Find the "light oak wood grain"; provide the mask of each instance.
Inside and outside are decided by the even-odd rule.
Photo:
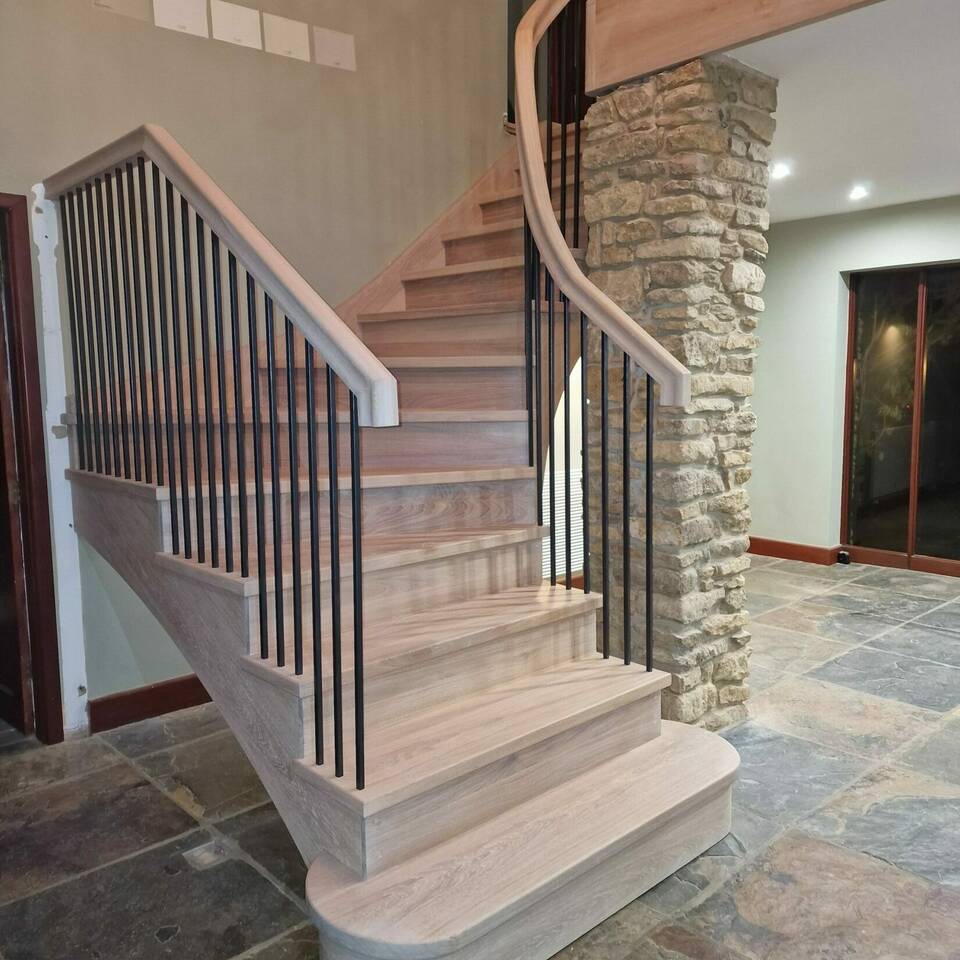
[[[874,3],[879,0],[723,0],[672,0],[669,4],[656,0],[587,0],[586,84],[588,93],[593,95],[624,82],[703,55],[723,50]]]

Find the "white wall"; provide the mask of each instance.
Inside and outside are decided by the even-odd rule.
[[[960,260],[960,196],[844,215],[775,224],[770,231],[770,256],[767,264],[766,311],[761,320],[754,406],[758,417],[751,487],[753,536],[828,547],[839,544],[842,474],[847,318],[847,273],[860,270]]]

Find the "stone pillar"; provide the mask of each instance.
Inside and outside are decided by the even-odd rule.
[[[693,62],[602,96],[588,112],[583,158],[586,220],[589,224],[588,264],[592,280],[692,370],[693,399],[685,409],[658,407],[654,448],[655,665],[674,674],[663,700],[664,717],[716,728],[746,715],[749,634],[743,587],[750,516],[747,490],[755,417],[750,404],[766,251],[768,163],[775,122],[776,82],[726,57]],[[645,378],[636,371],[631,399],[631,544],[633,572],[634,651],[643,651],[644,479]],[[610,425],[612,605],[611,636],[622,635],[621,577],[622,360],[611,350]],[[593,570],[600,572],[599,337],[594,333],[588,362]]]

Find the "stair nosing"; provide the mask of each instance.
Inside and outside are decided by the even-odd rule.
[[[555,701],[556,716],[536,721],[526,729],[474,750],[426,772],[404,779],[403,773],[396,773],[389,779],[368,781],[363,790],[355,790],[349,777],[337,778],[329,764],[318,766],[302,758],[292,761],[291,768],[298,776],[323,787],[325,792],[336,793],[343,803],[367,818],[488,766],[504,758],[627,705],[655,694],[669,685],[671,676],[660,671],[647,672],[641,665],[628,666],[634,685],[613,691],[600,689],[599,678],[593,678],[590,688],[593,697],[590,701],[572,708],[567,701]],[[530,673],[461,698],[460,711],[465,710],[464,702],[516,691],[519,696],[523,686],[547,674],[571,674],[590,667],[612,671],[609,686],[621,678],[620,668],[598,654],[590,658],[568,662],[559,666]],[[416,720],[429,726],[431,718],[449,705],[441,704],[404,716],[404,723]],[[345,716],[345,729],[351,727]]]
[[[363,567],[365,574],[390,567],[406,566],[531,542],[548,536],[548,528],[532,524],[515,524],[479,534],[473,528],[446,531],[466,535],[462,539],[439,542],[426,551],[422,548],[398,549],[365,555]],[[251,597],[258,596],[260,591],[258,578],[254,575],[244,578],[236,570],[230,573],[171,553],[157,552],[155,560],[171,571],[192,579],[198,579],[225,592]],[[348,550],[341,543],[341,578],[348,577],[353,569]],[[313,582],[309,558],[301,561],[301,587],[308,587]],[[284,567],[284,590],[292,589],[292,569]],[[269,595],[275,592],[275,576],[267,576],[264,588]],[[321,570],[321,582],[330,582],[330,566],[323,566]],[[425,555],[413,556],[421,551]]]
[[[513,257],[496,258],[432,268],[407,274],[402,279],[403,284],[417,282],[488,272],[493,272],[507,270],[522,269],[525,259],[521,256],[511,256]]]
[[[369,624],[365,630],[368,652],[364,667],[366,677],[383,676],[419,663],[426,663],[449,654],[481,646],[495,638],[490,634],[496,631],[496,637],[510,636],[599,609],[603,598],[597,593],[585,594],[577,589],[569,592],[558,586],[557,591],[571,599],[515,614],[508,621],[491,616],[493,622],[479,625],[421,647],[378,658],[370,657],[371,644],[368,639],[389,624]],[[302,700],[310,699],[314,692],[314,679],[305,672],[298,677],[295,673],[291,662],[279,668],[273,660],[261,658],[257,652],[242,658],[245,668]],[[418,615],[412,614],[390,622],[389,626],[394,630],[405,623],[416,623]],[[455,610],[476,599],[446,605],[438,610]],[[353,670],[344,668],[343,684],[352,682]],[[499,592],[508,595],[528,588],[519,587]],[[329,677],[325,675],[324,692]]]
[[[463,949],[589,871],[603,861],[634,846],[679,817],[722,794],[735,780],[740,759],[733,747],[715,735],[685,724],[663,721],[662,735],[508,810],[363,881],[345,876],[342,868],[325,855],[316,858],[307,875],[307,900],[314,920],[326,936],[364,956],[383,959],[405,956],[411,960],[432,960]],[[568,841],[561,858],[545,876],[524,878],[520,866],[509,867],[518,877],[519,892],[489,900],[478,908],[479,916],[466,920],[462,911],[455,921],[447,918],[448,930],[441,935],[413,928],[406,938],[350,931],[362,921],[350,915],[356,911],[358,893],[367,886],[380,903],[390,903],[390,891],[426,876],[437,876],[451,898],[458,875],[469,881],[472,870],[456,871],[466,858],[465,847],[472,843],[473,863],[484,863],[476,854],[493,844],[492,836],[518,836],[517,847],[521,847],[527,834],[531,843],[546,842],[543,824],[550,824],[552,808],[561,808],[585,826],[576,846]],[[679,744],[686,740],[703,741],[696,749],[710,765],[701,782],[688,782],[682,794],[659,797],[654,811],[638,811],[633,821],[627,822],[632,806],[623,802],[623,817],[589,816],[595,814],[596,790],[590,782],[601,777],[618,800],[656,787]],[[324,871],[338,880],[336,889],[328,891],[318,871]],[[495,891],[503,886],[503,867],[497,871],[502,883],[489,886]],[[340,920],[328,918],[340,906]],[[431,927],[436,930],[436,913],[431,916]],[[491,864],[485,874],[498,869]]]
[[[509,301],[483,301],[472,305],[454,304],[436,307],[423,307],[399,310],[390,310],[358,314],[358,323],[400,322],[418,320],[438,320],[472,316],[523,315],[524,307],[522,302],[511,300]]]

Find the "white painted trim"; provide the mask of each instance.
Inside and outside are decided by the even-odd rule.
[[[81,592],[78,537],[74,531],[72,493],[65,472],[70,468],[70,439],[61,419],[68,406],[57,252],[60,246],[56,204],[45,199],[43,184],[33,187],[34,201],[31,208],[31,230],[37,257],[41,327],[41,354],[48,489],[54,566],[64,726],[66,735],[82,733],[88,728],[87,697],[87,678]]]

